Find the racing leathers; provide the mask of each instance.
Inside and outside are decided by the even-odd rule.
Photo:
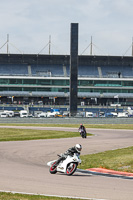
[[[86,134],[86,130],[84,126],[82,125],[81,124],[78,130],[80,132],[84,131]]]
[[[66,159],[68,155],[73,156],[75,152],[76,153],[79,154],[80,156],[80,154],[76,149],[75,147],[72,147],[68,149],[65,153],[60,156],[62,157],[59,157],[59,158],[54,165],[55,166],[56,166],[62,161]]]

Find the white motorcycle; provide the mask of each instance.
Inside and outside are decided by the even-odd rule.
[[[54,174],[58,172],[64,173],[68,175],[69,176],[71,175],[76,171],[78,164],[81,164],[81,158],[80,160],[79,154],[75,153],[74,154],[73,156],[68,155],[66,159],[62,161],[56,166],[53,165],[55,164],[57,160],[54,160],[47,163],[48,166],[50,166],[50,169],[49,170],[51,174]],[[61,155],[57,155],[60,157],[61,157]]]

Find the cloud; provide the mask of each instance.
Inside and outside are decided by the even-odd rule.
[[[48,43],[50,34],[53,46],[51,48],[52,53],[69,54],[70,52],[70,23],[74,22],[79,23],[79,53],[89,45],[91,36],[93,36],[93,40],[100,49],[105,49],[105,52],[109,52],[109,54],[113,54],[120,55],[124,52],[131,40],[133,32],[132,24],[133,12],[132,14],[133,4],[132,0],[83,0],[85,1],[77,0],[25,0],[21,1],[17,0],[5,0],[1,2],[1,7],[0,18],[2,19],[0,22],[0,43],[3,44],[6,40],[6,36],[9,32],[10,38],[10,42],[16,45],[22,52],[27,53],[37,53]],[[48,48],[44,49],[44,53],[48,53]]]

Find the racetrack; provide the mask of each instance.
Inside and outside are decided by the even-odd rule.
[[[53,195],[69,196],[78,197],[112,200],[132,200],[133,194],[133,180],[124,179],[112,177],[107,177],[92,175],[84,174],[76,172],[73,176],[69,177],[63,174],[58,174],[52,175],[49,173],[49,169],[46,163],[51,160],[56,158],[56,154],[63,152],[70,147],[75,145],[77,143],[81,143],[83,147],[82,154],[96,153],[107,150],[121,148],[131,146],[133,145],[133,130],[117,130],[87,129],[87,132],[95,134],[96,135],[86,138],[88,139],[77,138],[55,139],[26,141],[12,142],[0,142],[0,190],[7,191],[12,191],[29,193],[33,193]],[[78,131],[75,129],[69,128],[72,132],[73,130]],[[46,130],[48,127],[40,127]]]

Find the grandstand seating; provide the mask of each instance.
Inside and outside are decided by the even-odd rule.
[[[70,75],[70,69],[69,65],[64,66],[62,65],[31,65],[31,66],[27,64],[0,64],[0,75],[17,75],[34,76],[53,77],[60,77],[64,76],[66,77]],[[79,64],[78,71],[78,75],[81,77],[87,77],[114,78],[118,78],[119,76],[119,71],[120,73],[120,77],[122,78],[126,78],[133,77],[133,67],[131,66],[86,66],[88,65],[80,66]]]
[[[99,75],[98,70],[96,66],[78,66],[78,75],[82,77],[99,77]],[[70,73],[70,67],[68,66],[66,66],[67,74],[69,77]]]
[[[121,79],[122,77],[124,78],[133,77],[133,67],[131,66],[99,66],[101,67],[93,66],[79,66],[78,69],[78,75],[82,77],[98,77],[102,78],[103,77],[110,78],[108,77],[113,78],[117,78],[119,77],[119,73],[120,71],[120,75]],[[70,69],[69,66],[66,66],[67,72],[68,77],[70,73]]]
[[[118,72],[119,74],[120,72],[120,77],[126,78],[131,77],[133,77],[133,67],[131,66],[101,66],[102,76],[103,77],[109,77],[118,78],[119,76]]]
[[[0,75],[28,75],[28,69],[26,64],[0,64]]]
[[[79,76],[84,76],[95,77],[99,77],[98,70],[96,66],[79,66],[78,68],[78,72]]]
[[[31,65],[31,72],[33,76],[38,76],[36,75],[43,76],[64,76],[63,67],[62,65],[53,65],[55,66],[51,65],[37,65],[39,66],[35,65]]]

